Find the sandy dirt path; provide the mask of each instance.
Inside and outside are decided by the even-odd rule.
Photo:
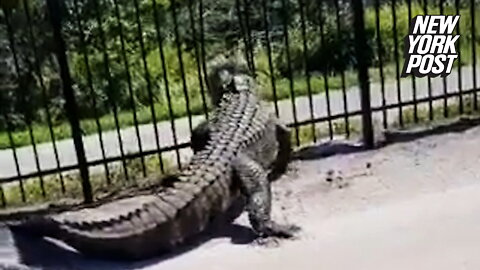
[[[334,157],[322,160],[304,161],[295,165],[297,172],[289,175],[275,185],[275,215],[278,220],[289,220],[302,226],[303,230],[298,240],[281,242],[279,247],[269,248],[253,247],[249,245],[233,245],[226,239],[219,239],[207,244],[201,248],[146,269],[189,269],[203,265],[211,269],[407,269],[480,269],[480,192],[480,127],[463,133],[434,136],[412,142],[392,145],[381,150]],[[328,170],[342,171],[344,181],[325,182]],[[236,222],[247,224],[244,216]]]

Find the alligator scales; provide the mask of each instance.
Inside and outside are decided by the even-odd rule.
[[[290,154],[289,130],[278,123],[277,119],[264,109],[255,94],[255,83],[246,70],[238,63],[223,59],[211,67],[209,77],[209,94],[215,107],[213,114],[210,120],[199,125],[192,134],[192,147],[195,153],[185,168],[167,180],[162,188],[148,195],[140,195],[115,201],[93,208],[74,211],[28,220],[11,227],[17,231],[37,234],[61,240],[84,254],[100,257],[123,259],[141,259],[159,255],[170,250],[191,237],[203,231],[214,218],[226,211],[239,196],[244,196],[251,225],[259,237],[291,237],[295,226],[280,225],[271,220],[270,214],[271,204],[271,195],[269,179],[284,171]]]

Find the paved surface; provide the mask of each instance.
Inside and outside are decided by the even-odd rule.
[[[22,174],[31,173],[37,171],[32,147],[23,147],[17,150]],[[61,166],[76,164],[76,157],[72,139],[57,142]],[[42,170],[56,168],[56,163],[51,143],[45,143],[38,146],[40,165]],[[0,178],[15,176],[16,171],[11,150],[0,150]],[[84,136],[86,155],[89,161],[102,159],[98,135]],[[126,153],[138,153],[138,144],[135,129],[132,127],[121,130],[121,136]],[[117,135],[115,131],[110,131],[103,134],[103,139],[107,157],[118,156],[120,153]],[[153,124],[140,125],[140,132],[143,149],[148,150],[156,149]],[[166,121],[157,124],[160,135],[161,146],[165,147],[173,145],[173,137],[170,122]],[[190,135],[187,117],[175,120],[178,143],[188,142]],[[308,97],[298,97],[296,101],[297,121],[310,119],[309,101]],[[324,93],[313,96],[314,109],[313,113],[315,117],[322,117],[327,116],[327,101]],[[331,114],[340,114],[344,112],[342,91],[331,91],[330,96]],[[360,99],[358,87],[348,88],[347,95],[348,112],[360,110]],[[293,114],[291,101],[287,99],[279,102],[280,118],[287,122],[293,122]],[[394,104],[398,102],[395,81],[390,81],[385,84],[386,94],[386,104]],[[473,69],[469,67],[462,67],[462,89],[469,89],[473,87]],[[402,102],[412,100],[413,92],[410,77],[401,81]],[[372,106],[380,106],[382,102],[381,88],[379,83],[371,84]],[[447,86],[448,92],[458,92],[458,71],[454,70],[447,78]],[[417,98],[428,97],[427,79],[416,79]],[[432,96],[443,94],[442,78],[434,78],[432,82]],[[390,123],[397,121],[398,109],[388,111],[388,119]],[[203,116],[197,116],[193,118],[194,126],[202,120]],[[186,157],[189,150],[182,150],[182,157]],[[377,113],[373,116],[379,120],[382,113]],[[167,157],[174,158],[174,153],[166,153]],[[480,66],[477,70],[477,77],[480,78]],[[436,104],[443,104],[441,100]],[[425,108],[427,104],[419,106]]]
[[[179,270],[186,269],[263,269],[267,270],[316,269],[334,270],[417,269],[427,270],[480,269],[480,259],[478,252],[480,245],[480,161],[480,126],[463,132],[433,136],[405,143],[394,144],[378,150],[296,162],[292,164],[292,170],[274,185],[274,217],[281,222],[292,222],[302,227],[302,232],[296,240],[280,241],[277,246],[263,247],[254,245],[245,214],[238,218],[233,225],[227,226],[196,246],[180,251],[172,256],[130,264],[88,260],[74,253],[63,250],[53,245],[26,238],[13,238],[7,230],[0,228],[0,261],[15,263],[20,261],[46,269],[107,269]],[[329,170],[335,171],[332,183],[325,181]]]

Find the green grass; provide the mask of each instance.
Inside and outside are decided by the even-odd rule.
[[[455,118],[464,115],[479,115],[480,111],[474,108],[474,101],[473,97],[469,96],[463,96],[463,112],[461,112],[459,103],[457,99],[452,98],[448,100],[448,104],[446,108],[443,107],[443,105],[437,106],[433,106],[432,115],[433,121],[430,118],[430,111],[426,108],[419,108],[417,111],[417,121],[415,121],[415,117],[414,110],[411,106],[407,109],[403,111],[403,115],[404,127],[401,127],[398,121],[393,122],[392,127],[395,128],[408,128],[418,124],[421,125],[427,123],[449,119]],[[445,110],[447,114],[447,117],[445,117]]]
[[[314,130],[311,125],[306,125],[298,128],[300,147],[314,142],[314,139],[319,140],[323,139],[328,138],[330,134],[328,126],[328,123],[324,122],[316,125]],[[341,119],[332,121],[332,136],[345,135],[346,133],[346,125],[344,119]],[[348,129],[351,136],[358,136],[361,131],[361,122],[357,117],[349,119],[349,124]],[[292,129],[291,134],[291,139],[292,145],[296,145],[296,140],[295,131],[296,130]]]
[[[80,175],[76,171],[63,175],[63,181],[66,192],[61,191],[60,175],[49,175],[43,178],[44,188],[46,196],[43,196],[39,177],[23,180],[24,191],[26,200],[22,199],[20,186],[17,182],[3,185],[1,189],[1,193],[6,207],[17,207],[47,202],[54,202],[64,198],[83,200],[83,195]],[[110,183],[107,184],[107,178],[104,172],[94,173],[90,173],[90,180],[94,196],[97,199],[107,195],[117,193],[121,191],[135,189],[144,186],[159,183],[163,175],[168,174],[174,170],[173,164],[167,159],[163,159],[164,166],[165,170],[164,174],[158,173],[160,172],[158,156],[154,155],[145,157],[145,162],[147,173],[147,177],[143,177],[141,161],[139,158],[127,161],[127,168],[129,176],[129,181],[125,178],[122,167],[118,165],[114,166],[110,166]]]
[[[430,120],[430,114],[428,108],[423,107],[423,106],[417,109],[417,115],[415,120],[415,112],[413,106],[409,106],[403,109],[402,113],[403,117],[403,126],[399,123],[398,118],[389,124],[389,129],[406,129],[418,126],[424,126],[425,124],[429,124],[448,119],[453,119],[463,115],[480,115],[480,110],[475,110],[472,96],[464,96],[463,101],[463,112],[460,111],[459,101],[450,98],[446,107],[447,117],[445,117],[445,108],[441,105],[433,106],[432,115],[434,120]],[[307,125],[299,127],[299,137],[300,145],[312,143],[315,137],[317,139],[328,138],[329,134],[328,123],[324,122],[320,124],[316,124],[314,131],[311,125]],[[357,116],[349,118],[349,128],[350,136],[355,137],[360,136],[362,128],[360,118]],[[343,118],[338,120],[332,121],[332,131],[333,135],[345,135],[346,126]],[[294,146],[296,142],[295,131],[292,129],[291,140]],[[378,128],[381,126],[374,126],[374,128]]]

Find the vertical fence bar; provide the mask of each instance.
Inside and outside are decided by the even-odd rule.
[[[378,49],[379,72],[381,87],[381,98],[382,108],[383,122],[383,126],[385,129],[388,128],[388,119],[386,106],[385,89],[384,67],[383,66],[383,52],[384,54],[383,44],[381,36],[380,19],[380,5],[379,0],[375,0],[374,4],[375,8],[375,14],[376,18],[375,19],[377,35],[376,41]]]
[[[57,168],[59,171],[61,166],[60,163],[59,156],[57,147],[56,142],[55,134],[53,130],[53,126],[51,114],[50,114],[48,97],[47,96],[45,83],[43,78],[40,65],[41,61],[39,56],[32,26],[32,20],[30,14],[29,7],[26,0],[24,3],[25,12],[28,26],[28,35],[29,45],[33,53],[33,67],[32,69],[36,72],[39,79],[40,87],[44,109],[45,110],[47,123],[49,130],[49,134],[52,141],[52,146],[56,163]],[[62,193],[65,193],[65,188],[63,176],[60,172],[59,177],[61,188]],[[27,61],[31,67],[31,62],[27,60]]]
[[[20,99],[21,105],[23,109],[23,113],[29,134],[29,138],[31,143],[34,156],[35,163],[37,171],[40,172],[41,170],[35,138],[33,131],[32,124],[33,119],[32,118],[30,108],[27,99],[28,96],[26,87],[28,82],[24,81],[24,78],[20,78]],[[14,64],[16,73],[20,77],[22,76],[18,57],[16,52],[14,31],[11,22],[7,16],[7,32],[8,32],[10,48],[13,54],[14,58]],[[43,180],[43,176],[39,176],[41,192],[43,197],[46,197]],[[23,4],[25,5],[25,1]]]
[[[401,91],[400,74],[399,57],[399,53],[397,36],[397,27],[396,4],[396,0],[392,0],[391,4],[392,18],[392,31],[394,46],[394,53],[395,67],[397,95],[398,104],[398,116],[400,127],[403,127],[404,123],[403,122],[403,113],[402,98]]]
[[[351,137],[350,136],[350,128],[348,112],[348,104],[346,86],[345,73],[346,72],[342,69],[340,73],[341,79],[342,94],[343,102],[343,106],[345,117],[344,116],[345,129],[345,133],[347,138]],[[336,24],[337,32],[337,36],[340,40],[342,33],[342,25],[341,21],[340,14],[339,0],[334,0],[335,10]]]
[[[194,46],[194,51],[197,69],[198,81],[199,83],[202,102],[205,118],[208,120],[209,117],[205,90],[203,81],[202,76],[202,72],[201,61],[202,61],[198,46],[198,40],[197,33],[195,25],[195,15],[193,7],[193,0],[189,0],[188,3],[188,8],[190,20],[190,24]]]
[[[157,126],[157,122],[156,113],[154,105],[154,98],[148,65],[146,57],[147,57],[145,49],[145,46],[143,38],[143,31],[141,22],[140,17],[140,13],[138,0],[133,1],[135,8],[135,12],[137,27],[138,36],[138,40],[140,45],[141,55],[144,72],[144,77],[147,85],[147,89],[150,105],[151,114],[152,118],[155,137],[155,141],[157,149],[157,153],[159,161],[160,166],[162,171],[164,170],[164,165],[162,156],[162,152],[160,150],[159,132]],[[191,117],[188,108],[189,108],[188,99],[187,100],[187,110],[189,113],[189,117]],[[183,65],[182,67],[182,77],[183,75]],[[181,55],[179,59],[181,63]],[[189,118],[190,122],[191,125],[191,118]],[[185,81],[184,77],[181,78]]]
[[[326,103],[328,122],[329,138],[333,140],[333,126],[331,118],[331,109],[330,94],[329,90],[328,73],[328,67],[325,67],[325,69],[323,73],[323,78],[325,89]],[[324,49],[325,47],[325,39],[324,24],[324,20],[326,17],[326,15],[324,19],[324,15],[322,11],[323,5],[320,5],[320,39],[321,45]]]
[[[372,113],[370,101],[370,86],[368,70],[369,62],[368,56],[364,53],[369,50],[365,35],[364,13],[363,0],[352,0],[352,2],[354,17],[355,50],[356,50],[358,70],[358,77],[360,85],[361,95],[362,119],[362,127],[364,144],[366,148],[374,148],[374,135],[372,121]]]
[[[92,103],[93,114],[95,119],[95,123],[97,128],[99,143],[103,160],[107,159],[106,158],[105,147],[103,141],[103,137],[101,124],[99,119],[99,115],[97,107],[96,97],[93,82],[91,69],[85,39],[84,29],[82,21],[80,17],[79,10],[78,0],[74,0],[74,5],[77,28],[79,33],[80,45],[86,70],[87,82],[89,89],[89,93],[90,99]],[[110,182],[110,173],[109,168],[107,163],[104,163],[105,176],[108,182]]]
[[[291,62],[289,43],[289,35],[288,30],[287,13],[288,15],[286,4],[286,0],[281,0],[282,8],[282,19],[284,39],[285,49],[285,55],[287,63],[287,70],[289,82],[289,87],[290,91],[292,108],[293,118],[295,126],[295,133],[296,145],[298,146],[300,145],[299,128],[297,124],[298,123],[296,106],[296,102],[294,89],[293,74]]]
[[[113,83],[110,71],[110,60],[107,52],[108,48],[107,46],[105,34],[103,30],[102,23],[102,19],[100,13],[99,0],[93,0],[94,7],[95,11],[94,11],[98,27],[101,43],[103,58],[103,66],[106,78],[107,86],[108,90],[107,93],[108,102],[113,112],[113,114],[119,147],[120,152],[123,171],[126,180],[129,181],[129,175],[126,162],[124,149],[118,116],[118,108],[115,100],[111,96],[111,94]],[[108,181],[107,184],[111,184]],[[106,180],[109,181],[109,178]]]
[[[433,120],[434,117],[433,112],[433,107],[432,90],[431,79],[428,75],[427,78],[428,95],[429,99],[428,104],[429,120]],[[427,15],[428,13],[428,0],[424,0],[424,14]]]
[[[418,113],[417,94],[416,81],[415,76],[411,76],[412,94],[413,106],[414,122],[417,123],[418,123],[419,119],[418,118]],[[409,25],[412,18],[412,2],[411,0],[407,0],[407,4],[408,14]]]
[[[61,25],[60,10],[58,0],[47,0],[49,15],[53,29],[54,39],[56,47],[56,54],[60,69],[60,75],[62,79],[63,91],[66,103],[65,108],[72,130],[72,135],[75,147],[80,173],[82,180],[82,188],[85,202],[90,204],[93,200],[92,188],[89,179],[89,175],[87,162],[85,154],[79,119],[77,112],[77,105],[73,91],[66,54],[66,46],[61,33]]]
[[[475,14],[476,16],[475,7],[475,0],[470,0],[470,5],[471,23],[472,41],[471,39],[472,53],[472,60],[473,70],[472,74],[473,84],[473,89],[476,89],[473,93],[473,100],[474,98],[473,106],[474,110],[478,110],[477,90],[477,84],[476,63],[476,24],[475,26],[476,21]]]
[[[268,63],[269,63],[270,81],[272,89],[274,102],[274,107],[276,116],[279,117],[278,99],[276,86],[274,69],[272,55],[272,51],[270,33],[269,26],[270,28],[268,16],[269,14],[267,7],[267,0],[262,0],[262,9],[263,23],[265,35],[265,39],[267,51]]]
[[[12,130],[10,120],[8,116],[8,113],[4,113],[2,116],[7,126],[7,134],[9,141],[11,151],[12,149],[13,160],[14,158],[15,167],[17,174],[17,175],[20,179],[19,180],[19,185],[22,201],[22,203],[26,201],[24,189],[23,180],[19,177],[21,177],[21,174],[19,166],[17,153],[16,148],[11,131]],[[0,185],[0,190],[4,191],[3,190],[3,185]],[[6,204],[6,200],[3,201],[4,207]]]
[[[245,54],[245,60],[246,60],[249,67],[253,72],[251,60],[252,61],[250,52],[249,51],[250,46],[249,43],[245,29],[243,16],[242,13],[241,3],[240,0],[235,0],[235,3],[237,14],[238,23],[242,37],[245,48],[244,52]]]
[[[180,153],[178,147],[178,141],[176,132],[176,128],[174,119],[174,115],[172,105],[169,84],[167,70],[166,62],[163,47],[163,42],[162,33],[160,32],[159,19],[157,7],[156,0],[152,0],[153,15],[154,21],[157,40],[157,44],[160,54],[160,59],[162,66],[162,71],[165,90],[166,95],[169,114],[171,128],[173,140],[175,148],[177,162],[177,166],[181,169],[181,164]],[[153,107],[153,104],[150,105]],[[156,125],[153,126],[156,128]]]
[[[205,39],[204,18],[203,14],[204,10],[203,4],[203,0],[198,0],[199,5],[198,5],[200,32],[200,49],[201,63],[203,71],[204,79],[207,89],[209,89],[208,72],[206,62],[206,58]]]
[[[0,186],[0,196],[2,204],[2,207],[5,208],[7,204],[7,203],[4,191],[3,186]]]
[[[124,149],[118,116],[118,108],[115,100],[111,96],[111,92],[113,83],[110,71],[110,60],[107,52],[108,48],[107,46],[105,34],[103,30],[102,24],[102,20],[100,12],[99,0],[93,0],[94,7],[95,11],[94,11],[98,27],[102,50],[103,60],[103,66],[106,78],[107,86],[108,89],[107,94],[108,103],[112,110],[113,114],[118,143],[120,152],[123,171],[124,176],[127,181],[129,179],[129,175],[126,162]],[[107,178],[107,184],[110,184],[109,179],[111,178]]]
[[[448,100],[447,81],[447,77],[443,77],[442,79],[443,91],[444,97],[443,102],[444,112],[444,116],[446,119],[449,115],[448,104]],[[440,0],[439,5],[439,10],[441,15],[445,14],[444,13],[444,4],[445,0]],[[412,77],[413,79],[413,76]]]
[[[19,186],[21,194],[22,202],[26,202],[26,197],[25,193],[23,180],[20,178],[21,174],[19,162],[15,143],[12,134],[13,129],[7,112],[4,116],[7,126],[7,132],[9,140],[10,146],[12,150],[16,171],[19,178]],[[15,69],[18,76],[19,69],[18,60],[14,44],[14,40],[15,40],[13,31],[12,26],[10,20],[10,11],[5,8],[3,9],[5,16],[9,41],[9,45],[13,56]]]
[[[191,133],[193,129],[192,118],[192,114],[190,106],[190,102],[188,92],[188,88],[186,83],[185,72],[182,54],[182,47],[181,49],[182,44],[180,38],[178,26],[177,13],[176,7],[177,1],[175,0],[171,0],[171,11],[174,27],[174,31],[175,41],[177,49],[177,54],[182,81],[183,90],[184,92],[185,104],[187,112],[189,127]]]
[[[457,50],[458,56],[458,62],[457,60],[458,66],[458,86],[459,94],[458,92],[459,98],[459,113],[463,115],[464,109],[463,99],[462,78],[462,71],[461,50],[461,41],[460,37],[457,41],[458,51]],[[455,6],[456,14],[460,16],[460,0],[455,0]],[[456,27],[457,27],[457,35],[461,35],[460,25],[462,24],[458,23]]]
[[[315,118],[314,113],[314,108],[311,84],[310,72],[308,68],[308,52],[306,27],[304,10],[305,6],[303,0],[298,0],[299,6],[301,25],[301,30],[303,50],[303,59],[304,69],[306,80],[307,86],[307,90],[309,105],[310,119],[312,120],[311,129],[314,144],[317,140],[316,131],[315,127],[314,118]]]
[[[250,23],[250,14],[249,16],[250,10],[250,0],[243,0],[245,16],[245,23],[247,42],[249,47],[248,48],[249,55],[250,59],[250,68],[255,77],[256,75],[255,69],[254,52],[254,48],[251,30]]]
[[[26,202],[26,198],[25,193],[23,180],[21,179],[21,175],[18,157],[16,148],[12,133],[13,127],[12,129],[10,117],[9,118],[8,113],[4,113],[3,116],[7,126],[7,133],[11,151],[12,149],[13,160],[14,158],[15,167],[17,175],[19,178],[19,187],[21,195],[22,201],[22,202]]]
[[[139,150],[140,156],[143,175],[144,177],[147,176],[147,172],[145,162],[145,158],[143,154],[143,148],[140,134],[138,124],[139,126],[138,119],[136,109],[132,84],[131,76],[129,68],[129,63],[126,52],[125,44],[125,40],[123,30],[118,2],[117,0],[113,1],[114,6],[115,16],[117,20],[118,34],[120,39],[121,49],[121,53],[125,68],[126,77],[127,81],[127,86],[129,94],[130,100],[130,105],[132,110],[132,114],[134,123],[135,132],[137,139],[137,145]]]

